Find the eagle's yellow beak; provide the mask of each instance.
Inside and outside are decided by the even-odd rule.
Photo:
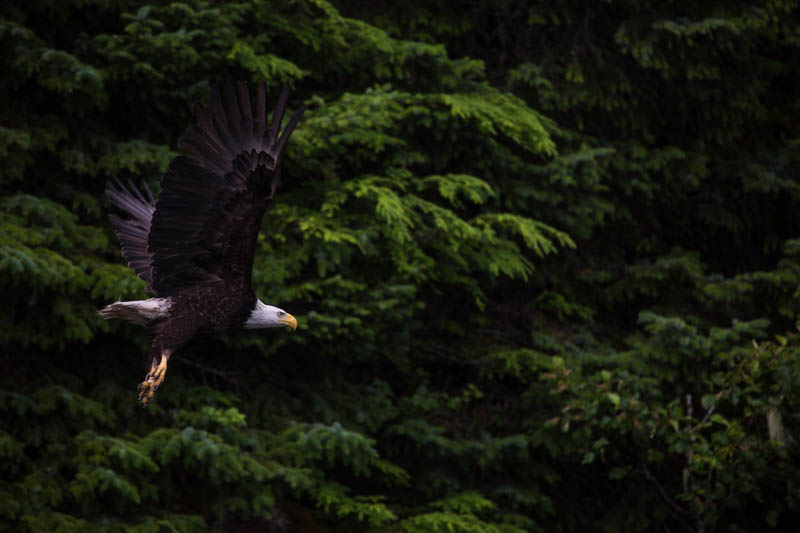
[[[285,317],[279,319],[278,322],[288,327],[291,327],[293,331],[297,329],[297,321],[293,315],[287,313]]]

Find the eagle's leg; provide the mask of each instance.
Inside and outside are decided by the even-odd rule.
[[[163,384],[167,369],[168,360],[175,352],[192,339],[195,335],[205,324],[205,319],[184,301],[179,299],[171,304],[170,315],[166,319],[151,326],[152,339],[148,352],[151,362],[151,368],[144,380],[139,386],[139,400],[143,406],[147,406],[152,400],[159,387]]]
[[[161,353],[160,361],[157,357],[153,358],[151,369],[148,373],[145,379],[139,386],[139,394],[138,398],[144,408],[148,405],[156,392],[164,380],[167,369],[167,364],[170,354],[170,350],[166,350]]]

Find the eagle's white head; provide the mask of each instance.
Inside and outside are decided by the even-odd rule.
[[[243,327],[246,329],[271,328],[284,326],[291,327],[294,331],[297,326],[297,321],[292,315],[281,309],[270,305],[265,304],[261,301],[257,300],[255,305]]]

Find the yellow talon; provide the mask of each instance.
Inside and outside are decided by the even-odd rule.
[[[144,408],[146,407],[152,399],[155,393],[163,382],[166,374],[168,357],[162,352],[160,363],[157,365],[153,364],[151,370],[147,375],[145,379],[139,386],[139,394],[138,398]]]

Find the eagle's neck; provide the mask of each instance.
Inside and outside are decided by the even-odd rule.
[[[283,312],[281,309],[264,303],[257,298],[255,304],[243,326],[244,329],[249,329],[270,328],[282,326],[283,324],[279,322],[279,314]]]

